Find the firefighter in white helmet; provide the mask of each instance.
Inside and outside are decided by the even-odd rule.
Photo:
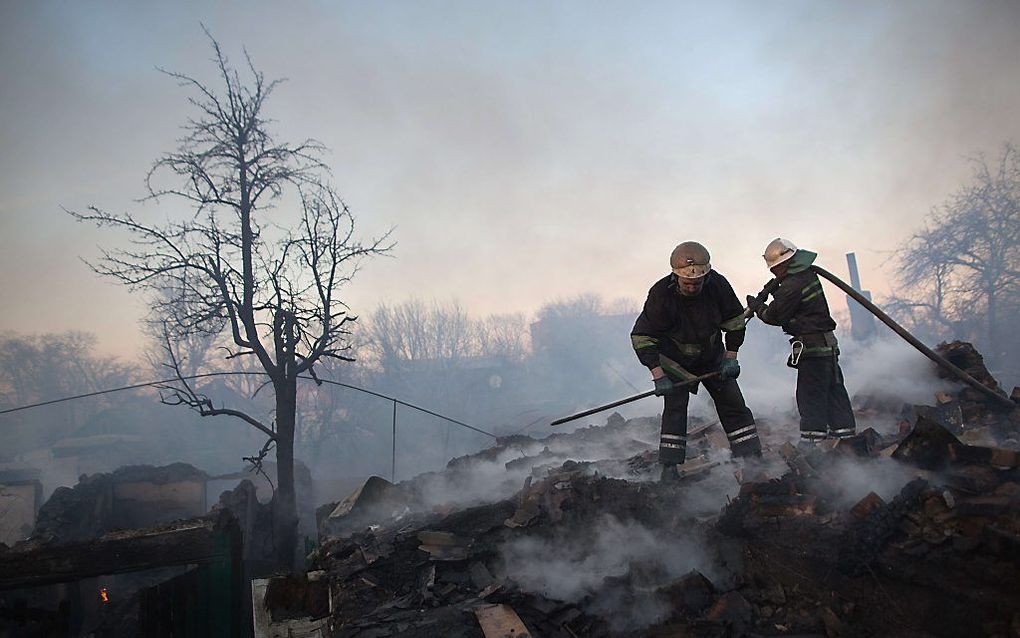
[[[631,334],[632,344],[641,363],[650,370],[657,394],[664,397],[659,452],[663,481],[678,478],[677,465],[684,462],[686,455],[687,411],[690,394],[697,393],[698,384],[676,388],[673,383],[717,371],[719,376],[703,382],[714,402],[734,456],[760,455],[761,448],[752,413],[747,407],[736,380],[740,371],[737,354],[745,335],[744,309],[728,281],[711,267],[709,251],[700,243],[689,241],[676,246],[670,257],[671,272],[652,286]]]
[[[847,438],[856,434],[856,423],[838,360],[839,348],[834,332],[836,324],[831,316],[820,280],[810,267],[817,255],[813,252],[799,249],[789,240],[778,238],[767,244],[763,257],[767,266],[780,282],[773,295],[774,299],[770,305],[758,303],[754,297],[748,296],[748,304],[764,323],[780,326],[791,338],[792,352],[786,364],[798,370],[796,397],[800,418],[800,437],[804,443],[815,443],[828,437]]]

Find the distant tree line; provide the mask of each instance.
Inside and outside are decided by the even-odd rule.
[[[397,397],[505,436],[538,421],[549,420],[577,407],[612,399],[632,389],[621,376],[632,356],[627,333],[637,311],[636,302],[605,303],[598,295],[590,293],[545,303],[530,320],[523,314],[497,314],[476,318],[467,314],[457,302],[442,303],[413,300],[398,304],[385,304],[360,319],[354,333],[356,362],[335,366],[323,374],[357,383],[366,388]],[[379,423],[388,424],[390,416],[377,399],[343,391],[308,385],[306,391],[319,397],[305,403],[319,407],[301,418],[308,455],[335,452],[356,463],[388,457],[390,433],[379,431]],[[469,432],[418,412],[401,411],[398,453],[407,451],[399,465],[407,471],[433,469],[454,455],[472,451],[488,442]]]
[[[136,368],[112,358],[95,354],[95,336],[87,333],[70,331],[61,334],[23,335],[11,332],[0,334],[0,410],[41,402],[66,396],[82,394],[130,383],[137,376]],[[69,436],[108,406],[105,401],[62,403],[28,412],[11,414],[0,425],[0,454],[9,457],[23,450],[49,446],[61,438]]]
[[[389,395],[500,434],[510,434],[536,421],[632,391],[623,375],[635,372],[626,332],[637,311],[637,302],[606,302],[593,292],[544,304],[531,320],[522,313],[472,317],[455,301],[444,303],[414,299],[398,304],[383,304],[361,318],[351,337],[350,361],[326,360],[318,366],[317,376]],[[167,364],[165,327],[155,321],[145,324],[150,346],[138,362],[130,363],[95,353],[95,336],[79,332],[25,336],[11,333],[0,335],[0,409],[147,381],[214,372],[252,372],[254,376],[218,377],[191,382],[194,393],[208,398],[215,408],[239,410],[269,420],[276,408],[259,363],[249,357],[231,357],[230,335],[195,332],[174,337],[174,364]],[[121,460],[122,464],[189,461],[211,472],[234,471],[259,446],[258,433],[228,421],[203,425],[197,415],[166,409],[152,401],[151,389],[59,404],[0,417],[0,435],[11,443],[3,448],[11,456],[48,447],[62,439],[100,434],[143,434],[153,443]],[[383,399],[356,391],[305,381],[297,385],[295,455],[313,467],[331,466],[343,474],[381,473],[390,466],[392,405]],[[489,441],[464,429],[410,410],[400,411],[402,474],[436,468],[454,455],[473,451]],[[533,345],[533,332],[541,338]]]

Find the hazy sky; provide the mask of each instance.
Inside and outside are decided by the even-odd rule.
[[[844,252],[857,251],[866,286],[881,294],[889,290],[887,255],[971,172],[965,157],[1020,139],[1020,2],[694,2],[67,2],[6,0],[0,11],[0,330],[36,332],[76,329],[98,333],[102,351],[130,355],[138,346],[141,302],[113,283],[98,279],[82,262],[116,237],[76,223],[60,210],[96,204],[113,211],[137,210],[148,165],[171,148],[188,111],[185,91],[155,69],[156,65],[213,80],[203,22],[237,62],[244,46],[268,77],[288,77],[267,106],[280,138],[316,137],[328,146],[336,183],[368,235],[396,225],[394,258],[370,261],[344,295],[356,313],[413,297],[457,300],[472,313],[533,311],[543,302],[589,290],[609,298],[640,297],[666,271],[669,252],[680,240],[700,239],[741,294],[756,291],[768,276],[760,257],[764,244],[779,234],[822,253],[820,263],[844,274]],[[185,209],[164,208],[152,213],[177,214]]]

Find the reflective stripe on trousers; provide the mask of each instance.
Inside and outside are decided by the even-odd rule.
[[[664,448],[669,449],[684,450],[686,446],[686,436],[682,435],[663,433],[660,437],[660,449]]]
[[[731,446],[737,444],[752,440],[758,436],[756,428],[754,424],[740,428],[731,432],[727,433],[727,437]]]

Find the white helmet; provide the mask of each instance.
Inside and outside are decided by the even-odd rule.
[[[711,269],[709,252],[703,245],[697,242],[690,241],[679,244],[671,253],[670,264],[673,273],[680,277],[688,279],[694,279],[704,277]]]
[[[781,238],[776,238],[769,243],[764,252],[763,256],[769,269],[792,258],[798,249],[791,241]]]

